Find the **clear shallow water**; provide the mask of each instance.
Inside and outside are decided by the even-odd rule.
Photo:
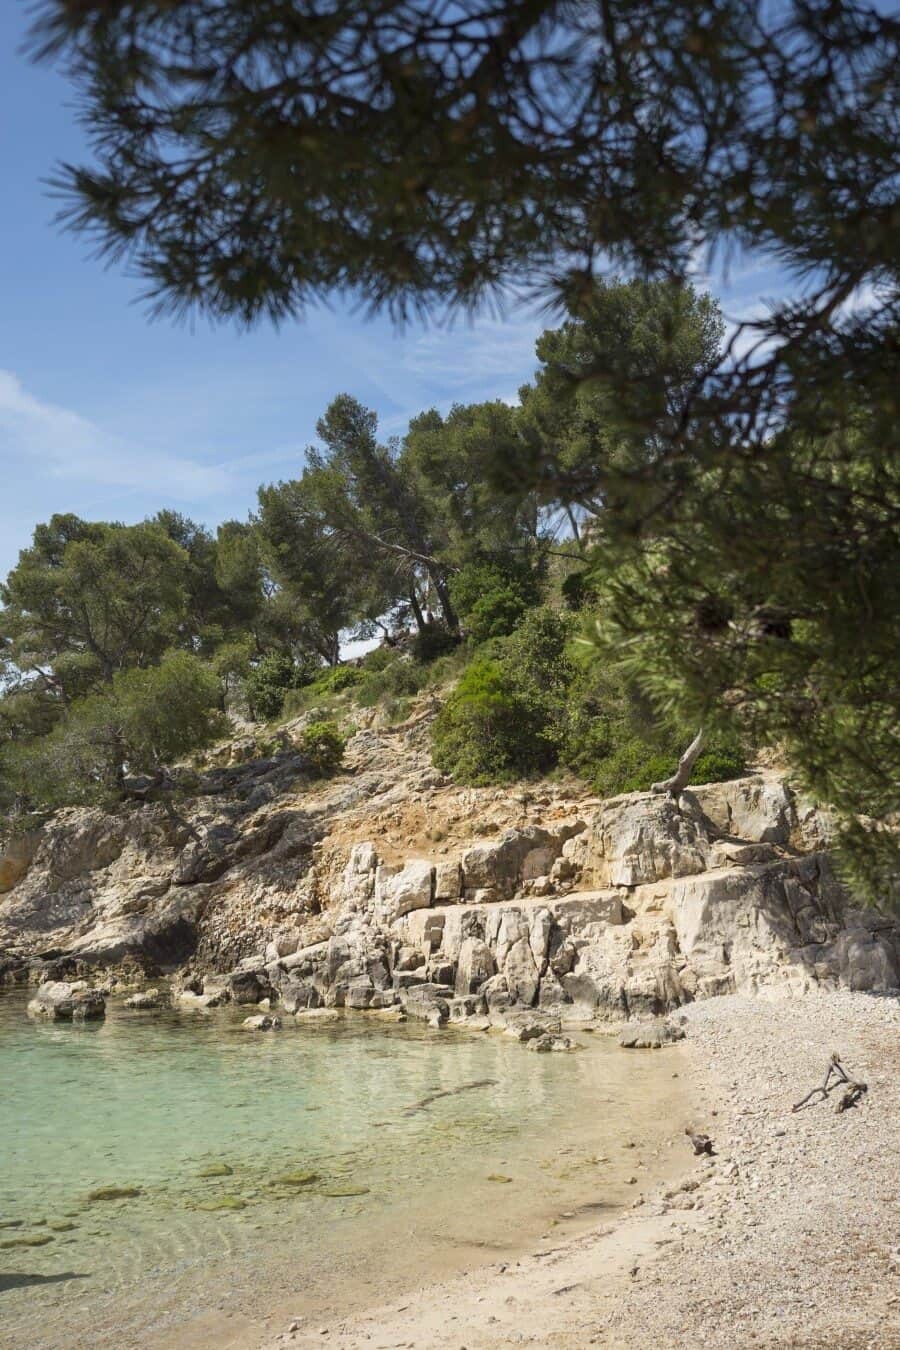
[[[79,1026],[36,1022],[25,1016],[25,995],[0,994],[0,1344],[12,1346],[147,1345],[184,1343],[184,1332],[200,1314],[247,1319],[263,1335],[266,1308],[289,1304],[297,1313],[336,1309],[515,1250],[629,1202],[666,1155],[666,1145],[685,1124],[677,1052],[630,1054],[586,1034],[582,1054],[536,1056],[508,1039],[349,1016],[334,1024],[288,1025],[279,1033],[253,1034],[239,1027],[247,1009],[210,1015],[130,1012],[111,1000],[106,1021]],[[109,1186],[139,1189],[138,1196],[89,1200],[91,1192]],[[2,1246],[21,1239],[50,1238],[39,1246]],[[212,1165],[230,1168],[228,1176],[202,1177]],[[211,1330],[193,1344],[225,1344]]]

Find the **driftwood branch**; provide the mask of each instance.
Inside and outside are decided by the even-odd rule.
[[[677,797],[689,784],[694,765],[702,749],[704,738],[704,731],[702,727],[681,757],[675,774],[669,778],[651,785],[651,791],[655,793],[662,793],[667,792]]]
[[[837,1103],[835,1110],[838,1114],[855,1105],[867,1091],[867,1084],[852,1079],[845,1070],[837,1054],[833,1053],[829,1062],[826,1074],[821,1085],[812,1089],[808,1094],[792,1107],[792,1111],[796,1112],[816,1097],[825,1101],[831,1091],[843,1086],[845,1090]]]

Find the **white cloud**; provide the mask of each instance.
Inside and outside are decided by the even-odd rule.
[[[0,460],[18,461],[24,456],[40,462],[43,473],[59,479],[79,480],[99,487],[140,491],[162,491],[179,501],[190,501],[231,490],[233,477],[224,467],[204,464],[196,459],[126,443],[78,413],[43,400],[26,390],[17,376],[9,370],[0,370]]]

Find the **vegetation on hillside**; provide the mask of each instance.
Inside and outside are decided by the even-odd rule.
[[[683,285],[629,282],[597,287],[589,313],[541,336],[538,371],[515,409],[499,402],[421,414],[400,441],[380,442],[374,415],[346,394],[330,403],[297,479],[260,488],[258,508],[247,523],[227,522],[214,534],[170,511],[133,527],[58,516],[39,528],[3,587],[0,625],[7,674],[0,709],[2,789],[6,811],[30,813],[68,802],[115,799],[129,771],[157,771],[220,733],[225,711],[267,722],[305,712],[318,728],[307,749],[316,772],[335,768],[343,750],[340,723],[357,707],[381,706],[396,721],[420,690],[457,680],[434,726],[434,764],[459,781],[479,784],[568,769],[605,794],[647,787],[669,775],[700,724],[707,737],[694,779],[740,774],[750,747],[775,746],[791,758],[801,779],[844,814],[861,873],[876,855],[857,813],[885,821],[895,802],[886,765],[896,747],[888,627],[895,587],[889,533],[893,483],[872,448],[872,421],[859,408],[852,437],[800,442],[796,434],[775,433],[765,473],[782,465],[781,492],[764,496],[753,458],[679,482],[659,472],[663,441],[647,432],[648,402],[657,421],[683,415],[689,382],[712,361],[723,330],[714,302]],[[635,371],[640,416],[631,417],[623,391],[588,372],[614,361]],[[340,663],[340,642],[349,635],[382,639],[358,665]],[[866,610],[850,606],[840,580],[852,549]],[[637,529],[634,511],[651,496],[663,498],[664,528],[652,517]],[[815,513],[801,532],[790,524],[801,503]]]

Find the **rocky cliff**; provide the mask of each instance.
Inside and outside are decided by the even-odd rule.
[[[654,1015],[691,1000],[725,992],[800,993],[817,984],[883,992],[900,988],[900,926],[875,911],[856,908],[834,874],[828,856],[829,822],[773,771],[691,789],[679,799],[639,793],[599,802],[565,783],[504,789],[461,789],[441,779],[427,762],[427,713],[402,728],[360,730],[350,743],[346,770],[328,783],[309,782],[289,739],[275,756],[254,757],[252,743],[228,745],[204,770],[189,801],[173,814],[162,806],[132,803],[115,814],[79,809],[60,812],[39,831],[11,842],[0,860],[0,962],[7,979],[52,979],[105,967],[154,974],[181,971],[188,996],[208,1002],[278,1000],[286,1012],[332,1005],[381,1009],[397,1003],[432,1020],[508,1017],[525,1008],[557,1017]]]

